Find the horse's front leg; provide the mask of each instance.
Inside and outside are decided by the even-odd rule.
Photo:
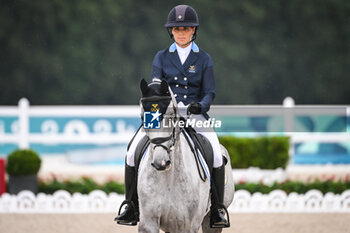
[[[141,233],[159,233],[160,230],[159,221],[153,218],[148,218],[143,216],[138,226],[138,232]]]

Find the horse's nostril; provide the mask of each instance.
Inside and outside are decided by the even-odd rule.
[[[171,161],[169,160],[167,161],[163,160],[159,166],[157,163],[153,163],[153,161],[151,164],[155,169],[159,171],[163,171],[170,168],[171,164]]]

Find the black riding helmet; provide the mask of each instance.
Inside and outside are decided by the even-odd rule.
[[[198,16],[195,10],[191,7],[187,5],[178,5],[171,9],[168,16],[167,22],[165,25],[170,36],[173,40],[173,36],[171,31],[173,27],[195,27],[195,31],[193,35],[192,39],[189,43],[195,40],[196,39],[197,31],[199,24]]]

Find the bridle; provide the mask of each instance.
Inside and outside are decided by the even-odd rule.
[[[158,147],[160,147],[167,151],[168,154],[172,151],[176,142],[177,136],[176,137],[175,127],[173,126],[172,132],[169,136],[163,137],[158,137],[150,139],[149,139],[152,144],[155,144],[153,148],[154,149]],[[141,99],[141,103],[144,102],[152,102],[150,101],[156,102],[170,100],[171,103],[173,103],[173,106],[174,116],[172,120],[173,122],[177,122],[179,119],[177,112],[177,109],[171,96],[170,95],[168,96],[158,96],[142,97]],[[161,143],[163,143],[169,141],[171,140],[171,143],[169,147],[166,146]],[[179,129],[182,130],[182,129],[183,128]]]
[[[189,137],[186,133],[183,133],[184,128],[180,126],[180,132],[176,135],[175,128],[177,127],[173,126],[173,128],[172,132],[169,136],[163,137],[158,137],[150,139],[149,139],[152,144],[156,144],[153,146],[153,150],[158,147],[160,147],[164,149],[169,154],[173,150],[178,136],[179,136],[182,132],[185,137],[190,147],[192,152],[195,156],[197,158],[198,158],[198,149],[191,144]],[[145,101],[152,101],[156,102],[157,101],[168,100],[170,99],[173,104],[174,115],[175,115],[172,120],[173,122],[182,121],[187,121],[184,118],[177,114],[178,111],[171,96],[152,96],[150,97],[142,97],[141,99],[141,103]],[[203,176],[201,172],[200,171],[199,159],[196,159],[196,164],[202,181],[206,181],[207,176],[204,174]],[[162,144],[162,143],[166,142],[171,140],[171,145],[168,147]],[[187,115],[189,115],[188,108],[187,110]]]

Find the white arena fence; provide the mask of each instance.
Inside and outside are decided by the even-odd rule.
[[[88,117],[104,118],[113,117],[140,117],[140,109],[136,106],[30,106],[29,101],[23,97],[19,102],[18,107],[13,106],[5,107],[0,107],[0,116],[7,117],[18,117],[18,121],[13,122],[11,126],[11,133],[6,133],[4,129],[6,126],[0,124],[0,143],[13,143],[18,144],[19,148],[28,148],[31,143],[56,144],[90,144],[92,143],[97,144],[128,143],[138,128],[126,128],[122,121],[121,125],[117,125],[118,132],[114,133],[111,132],[111,125],[107,122],[102,120],[95,123],[93,132],[91,132],[86,124],[80,120],[71,120],[65,124],[62,134],[60,133],[58,123],[52,120],[47,120],[41,124],[41,132],[31,133],[29,121],[31,117],[71,117],[69,118]]]
[[[341,194],[326,193],[324,196],[319,190],[311,190],[304,194],[290,193],[288,196],[284,191],[278,190],[273,191],[268,194],[255,193],[251,194],[245,190],[238,190],[235,194],[234,200],[228,209],[230,213],[301,213],[350,213],[350,190],[345,191]],[[3,194],[0,198],[0,213],[116,213],[125,196],[111,192],[108,196],[104,191],[96,190],[88,194],[75,193],[72,195],[66,191],[62,190],[56,191],[53,195],[49,195],[42,193],[36,195],[29,191],[24,190],[17,195],[11,195],[7,193]]]
[[[35,106],[31,106],[27,99],[23,98],[19,101],[18,106],[0,106],[0,117],[15,117],[19,119],[9,125],[0,121],[0,144],[4,144],[9,143],[16,144],[21,148],[27,148],[32,144],[92,144],[103,145],[117,143],[128,143],[136,131],[135,125],[128,125],[122,120],[117,120],[115,126],[103,119],[108,117],[117,118],[140,118],[140,112],[139,106]],[[267,132],[263,133],[251,132],[246,132],[247,136],[274,135],[284,135],[290,137],[291,145],[290,155],[293,156],[294,152],[294,144],[307,142],[330,143],[350,143],[350,137],[349,129],[350,125],[347,119],[343,128],[338,132],[294,132],[296,116],[303,116],[332,115],[344,117],[349,120],[350,112],[350,106],[326,106],[322,105],[318,106],[307,106],[301,105],[295,106],[292,98],[288,97],[283,101],[283,105],[234,105],[213,105],[209,113],[214,116],[240,116],[261,117],[282,116],[282,121],[279,129],[275,132]],[[71,117],[94,117],[98,119],[93,126],[91,130],[82,120],[71,120],[64,125],[64,130],[58,128],[61,127],[53,120],[45,120],[40,127],[40,132],[31,132],[30,125],[30,118],[34,117]],[[10,133],[8,128],[11,128]]]

